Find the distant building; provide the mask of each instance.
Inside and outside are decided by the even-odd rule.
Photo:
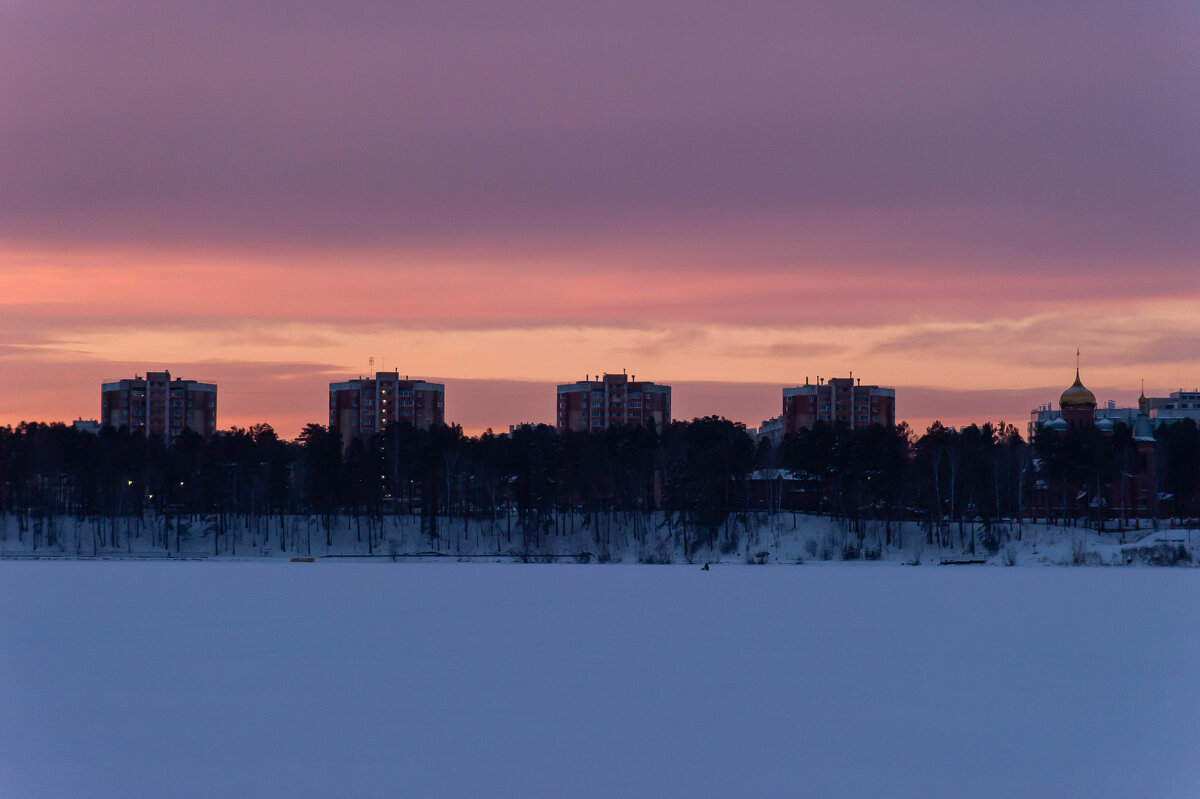
[[[1057,409],[1048,403],[1031,410],[1027,431],[1030,441],[1038,429],[1047,426],[1058,431],[1083,426],[1094,425],[1107,430],[1119,423],[1124,423],[1132,430],[1140,421],[1145,429],[1153,430],[1162,424],[1172,424],[1188,418],[1200,424],[1200,390],[1171,392],[1168,397],[1146,397],[1143,391],[1138,400],[1138,407],[1118,407],[1114,401],[1108,401],[1104,407],[1099,407],[1092,392],[1082,385],[1077,368],[1076,383],[1063,392]]]
[[[126,425],[131,431],[141,430],[148,435],[160,435],[170,444],[186,428],[208,438],[216,432],[217,384],[171,377],[169,371],[162,371],[104,384],[101,388],[101,424],[119,428]]]
[[[1123,518],[1158,515],[1159,510],[1156,475],[1155,440],[1150,410],[1156,401],[1140,396],[1138,408],[1117,408],[1114,402],[1108,402],[1106,408],[1099,408],[1094,394],[1083,385],[1077,366],[1075,382],[1061,394],[1057,412],[1048,404],[1032,410],[1029,428],[1030,441],[1038,433],[1052,437],[1066,438],[1070,431],[1094,430],[1111,440],[1117,423],[1125,423],[1130,429],[1132,450],[1117,455],[1125,459],[1114,479],[1100,486],[1091,476],[1085,478],[1065,473],[1054,474],[1036,457],[1033,462],[1034,474],[1035,506],[1044,507],[1048,517],[1053,516],[1055,504],[1064,518],[1095,515],[1102,525],[1106,514],[1119,515]],[[1176,398],[1172,405],[1192,401]]]
[[[1119,408],[1114,401],[1108,401],[1104,408],[1099,407],[1094,394],[1082,384],[1078,367],[1074,383],[1061,393],[1057,409],[1048,403],[1032,410],[1028,431],[1031,442],[1036,431],[1042,428],[1059,432],[1096,426],[1105,432],[1111,432],[1117,423],[1123,423],[1134,429],[1140,422],[1142,429],[1148,429],[1148,417],[1145,410],[1149,401],[1143,396],[1139,401],[1139,408]]]
[[[756,430],[752,431],[756,441],[769,440],[774,446],[778,446],[781,442],[783,437],[783,416],[779,416],[764,420]]]
[[[353,437],[367,437],[386,428],[390,422],[407,422],[415,427],[425,429],[445,422],[444,406],[445,388],[443,384],[411,379],[394,372],[377,372],[374,378],[359,378],[343,382],[329,383],[329,425],[340,430],[346,443]]]
[[[1093,421],[1098,422],[1105,420],[1112,424],[1123,423],[1132,428],[1136,422],[1140,412],[1138,408],[1118,407],[1114,401],[1108,401],[1104,407],[1096,407],[1093,412]],[[1063,415],[1061,408],[1048,403],[1032,410],[1027,430],[1030,441],[1034,433],[1040,426],[1062,419]],[[1067,423],[1063,420],[1064,430]]]
[[[1170,424],[1188,418],[1200,424],[1200,389],[1194,389],[1188,392],[1181,389],[1164,398],[1146,398],[1143,393],[1139,400],[1139,406],[1143,411],[1153,422]]]
[[[842,424],[852,429],[878,424],[887,427],[895,427],[895,389],[871,385],[863,386],[860,379],[856,381],[852,375],[848,378],[831,378],[824,382],[819,376],[816,384],[809,383],[807,377],[804,386],[783,389],[783,407],[782,420],[783,434],[793,434],[803,428],[810,428],[818,422],[824,422],[830,425]]]
[[[559,430],[593,431],[624,424],[642,425],[652,421],[660,431],[671,423],[671,387],[644,381],[636,381],[636,376],[606,373],[602,377],[557,386],[557,426]]]
[[[98,435],[102,426],[98,420],[87,420],[80,418],[72,422],[72,427],[77,430],[94,435]]]
[[[1096,412],[1098,405],[1094,394],[1083,385],[1081,381],[1078,366],[1074,383],[1063,392],[1059,400],[1061,418],[1068,429],[1076,429],[1094,425],[1096,420]]]

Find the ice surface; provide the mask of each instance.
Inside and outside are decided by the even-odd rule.
[[[30,799],[53,797],[352,797],[436,796],[563,797],[1194,797],[1200,794],[1200,633],[1200,570],[836,566],[636,566],[327,562],[309,563],[0,562],[0,796]]]

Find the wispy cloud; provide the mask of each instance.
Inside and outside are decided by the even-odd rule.
[[[0,69],[0,237],[0,390],[0,418],[64,407],[45,394],[18,395],[42,368],[82,363],[78,405],[92,403],[91,364],[209,364],[233,386],[258,378],[216,364],[326,364],[343,371],[363,368],[371,354],[414,374],[553,380],[620,365],[652,379],[777,384],[852,370],[875,382],[948,387],[1052,386],[1080,346],[1092,381],[1119,387],[1143,375],[1168,385],[1199,366],[1194,305],[1200,298],[1200,51],[1188,35],[1200,17],[1187,3],[1140,7],[1110,0],[1048,12],[1035,4],[843,3],[826,6],[767,0],[749,14],[738,4],[480,2],[290,4],[286,20],[256,4],[72,3],[2,3]],[[299,413],[263,388],[258,413]],[[322,374],[296,372],[319,389]]]

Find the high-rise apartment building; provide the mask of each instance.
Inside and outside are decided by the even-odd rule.
[[[557,429],[562,430],[601,430],[611,426],[625,424],[642,425],[652,420],[659,431],[671,423],[671,387],[638,380],[625,374],[605,374],[601,377],[557,386]]]
[[[864,386],[852,376],[848,378],[830,378],[827,382],[819,378],[816,384],[810,384],[807,379],[805,385],[783,389],[783,433],[790,434],[813,426],[819,421],[830,425],[843,424],[851,428],[865,428],[874,423],[889,427],[895,426],[895,389],[870,385]]]
[[[101,424],[119,428],[124,425],[132,431],[140,430],[149,435],[160,435],[170,444],[186,428],[208,438],[216,432],[217,384],[171,377],[169,370],[103,384],[101,388]]]
[[[407,422],[418,428],[428,429],[435,424],[445,424],[444,405],[445,388],[443,384],[410,379],[395,372],[377,372],[374,378],[359,378],[343,382],[329,383],[329,426],[338,428],[346,441],[357,436],[366,437],[383,430],[391,422]]]

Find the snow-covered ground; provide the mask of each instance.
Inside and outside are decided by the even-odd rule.
[[[70,797],[795,797],[1194,797],[1200,794],[1200,633],[1200,571],[1189,569],[886,568],[863,562],[807,567],[468,564],[320,561],[315,563],[0,561],[0,796],[27,799]]]
[[[587,560],[622,563],[726,562],[814,563],[851,557],[899,563],[937,564],[946,561],[983,560],[992,565],[1165,565],[1200,566],[1200,530],[1174,529],[1165,521],[1154,531],[1145,520],[1121,533],[1110,528],[1103,533],[1083,526],[1059,526],[1042,523],[948,524],[936,539],[919,523],[865,522],[860,530],[831,517],[788,512],[735,514],[715,530],[683,524],[679,517],[661,513],[555,516],[522,526],[516,513],[490,518],[439,517],[436,537],[429,536],[427,522],[418,516],[346,517],[291,516],[230,519],[220,526],[212,515],[184,518],[159,516],[83,519],[67,516],[21,519],[12,513],[0,518],[0,557],[278,559],[301,557],[451,558],[469,560],[521,560],[537,562]]]

